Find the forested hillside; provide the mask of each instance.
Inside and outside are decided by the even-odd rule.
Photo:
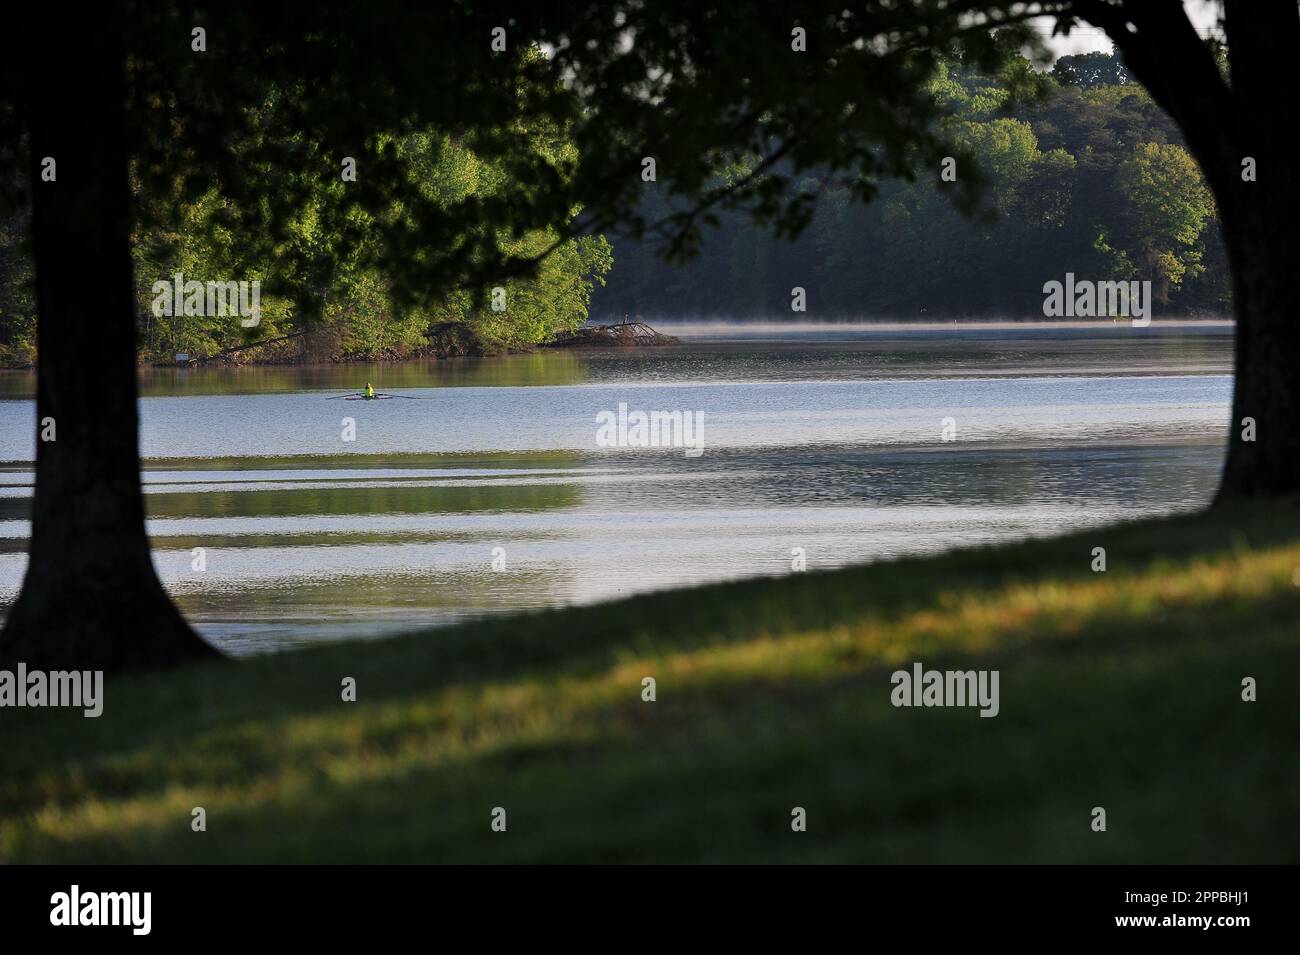
[[[384,276],[364,266],[367,223],[331,221],[326,190],[347,188],[343,181],[308,192],[291,240],[297,255],[318,245],[321,258],[342,248],[317,316],[295,315],[288,292],[311,279],[277,263],[245,256],[219,183],[183,204],[166,229],[138,227],[134,247],[142,359],[166,360],[179,351],[200,357],[311,328],[312,337],[244,355],[261,359],[399,358],[432,351],[490,353],[540,343],[591,318],[789,317],[794,287],[805,289],[807,318],[936,319],[962,317],[1042,318],[1043,284],[1073,271],[1079,278],[1151,280],[1157,315],[1222,315],[1231,310],[1227,269],[1211,196],[1173,124],[1112,54],[1062,57],[1050,75],[1037,80],[1042,96],[1007,107],[1009,93],[1032,74],[1023,59],[999,77],[978,76],[950,63],[932,82],[951,111],[949,132],[963,149],[945,181],[940,168],[911,182],[883,181],[876,201],[864,206],[811,170],[800,177],[802,190],[820,195],[815,219],[793,244],[773,237],[741,212],[719,212],[719,228],[708,230],[700,256],[683,265],[665,263],[633,239],[618,239],[613,247],[600,235],[567,242],[545,259],[536,277],[510,280],[502,312],[465,291],[432,309],[397,309]],[[449,137],[426,131],[392,144],[422,188],[453,202],[474,194],[489,202],[505,170]],[[35,361],[35,322],[22,219],[0,220],[0,363],[23,364]],[[186,280],[262,282],[261,316],[256,328],[243,328],[227,315],[155,315],[153,284],[180,275]],[[968,219],[945,194],[973,176],[985,180],[983,213]],[[653,223],[676,207],[650,182],[643,189],[643,213]],[[573,147],[557,130],[536,130],[536,149],[558,158]],[[540,253],[557,237],[539,230],[513,240],[520,252]]]
[[[400,358],[428,352],[491,353],[536,344],[584,323],[591,289],[601,283],[611,264],[609,243],[600,235],[567,241],[545,258],[534,277],[502,278],[503,296],[496,302],[466,290],[449,295],[435,308],[399,308],[386,277],[368,264],[377,229],[356,216],[341,221],[333,213],[337,191],[350,187],[341,164],[339,174],[327,184],[304,174],[298,182],[280,185],[306,196],[286,241],[271,256],[259,257],[241,243],[232,205],[217,182],[188,200],[148,194],[137,175],[131,183],[148,225],[138,223],[132,240],[141,360],[171,361],[178,352],[199,358],[264,340],[280,342],[241,354],[241,360],[267,360]],[[433,132],[422,132],[388,143],[417,188],[447,204],[476,198],[489,207],[506,172],[499,163],[482,157],[464,143]],[[0,220],[0,364],[24,365],[36,360],[36,321],[24,219]],[[154,283],[191,283],[259,282],[260,312],[255,325],[205,307],[197,314],[178,314],[171,291],[159,296]],[[319,315],[296,314],[291,294],[320,279],[294,263],[328,261],[329,282],[310,290],[321,303]],[[574,147],[558,129],[539,129],[531,132],[532,146],[560,169]],[[559,238],[554,230],[538,229],[504,237],[512,252],[538,256]],[[317,146],[286,141],[285,147],[308,153]],[[472,249],[476,236],[463,234],[454,240]],[[410,211],[396,206],[385,214],[401,218]],[[308,329],[310,337],[285,338]]]
[[[954,65],[933,81],[955,114],[949,121],[956,140],[976,158],[987,178],[985,215],[966,220],[947,199],[940,169],[911,183],[886,181],[870,206],[852,202],[846,188],[827,187],[815,173],[803,176],[802,189],[821,194],[816,219],[793,244],[775,239],[741,215],[721,213],[719,229],[706,237],[702,254],[685,267],[671,267],[631,240],[615,241],[615,266],[607,286],[593,298],[593,317],[644,316],[790,317],[793,287],[806,289],[807,318],[915,318],[979,317],[1042,318],[1043,284],[1073,271],[1079,278],[1151,280],[1156,314],[1224,314],[1230,311],[1227,267],[1210,194],[1171,120],[1129,76],[1117,56],[1091,54],[1061,58],[1046,81],[1043,99],[1004,111],[1009,79],[969,76]],[[644,193],[649,221],[660,219],[673,206],[649,183]],[[975,174],[969,162],[957,160],[957,178]]]

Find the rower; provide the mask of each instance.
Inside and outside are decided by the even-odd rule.
[[[368,383],[366,384],[364,392],[364,398],[369,401],[375,397],[375,393],[372,384]]]

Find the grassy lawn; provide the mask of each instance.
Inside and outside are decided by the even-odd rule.
[[[1300,500],[1293,499],[943,556],[637,597],[621,602],[157,675],[108,679],[104,715],[96,721],[67,710],[0,710],[0,861],[553,861],[1300,862],[1300,698]],[[894,708],[889,674],[915,661],[928,668],[999,669],[1001,715],[982,719],[975,708]],[[1108,549],[1108,572],[1089,570],[1094,546]],[[340,681],[357,679],[358,702],[340,701]],[[790,831],[793,806],[807,809],[807,832]],[[657,678],[657,702],[641,701],[642,677]],[[1241,680],[1258,680],[1258,702],[1241,701]],[[207,809],[207,832],[190,831],[194,806]],[[495,806],[508,810],[508,831],[490,831]],[[1107,832],[1089,828],[1094,806],[1107,809]]]

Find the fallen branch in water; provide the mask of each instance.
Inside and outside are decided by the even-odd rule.
[[[603,325],[585,326],[572,333],[563,335],[549,343],[545,347],[607,347],[630,346],[655,346],[679,343],[677,338],[659,333],[650,326],[640,321],[625,322]]]
[[[211,356],[198,356],[189,358],[182,362],[156,362],[156,366],[171,366],[175,364],[193,365],[223,358],[230,355],[247,350],[291,340],[307,334],[308,330],[302,329],[279,337],[261,340],[225,349]]]

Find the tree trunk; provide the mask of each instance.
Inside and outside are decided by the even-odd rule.
[[[162,666],[219,655],[186,624],[156,576],[145,531],[139,455],[133,276],[129,245],[130,203],[124,111],[124,67],[120,13],[77,33],[74,52],[67,50],[68,32],[51,29],[31,45],[47,54],[43,64],[35,64],[22,106],[28,133],[38,339],[36,477],[27,573],[0,638],[0,665],[26,662],[30,667],[114,670]],[[55,181],[44,181],[45,156],[55,159]]]
[[[1300,188],[1287,167],[1269,169],[1267,181],[1248,183],[1231,198],[1219,197],[1226,247],[1232,272],[1236,323],[1234,396],[1227,457],[1218,500],[1300,492],[1300,245],[1294,237],[1300,217]]]
[[[1300,51],[1300,21],[1295,0],[1230,0],[1224,7],[1232,82],[1231,149],[1220,149],[1221,174],[1215,186],[1233,280],[1236,327],[1235,383],[1228,455],[1218,500],[1300,492],[1300,303],[1300,245],[1295,234],[1300,225],[1300,187],[1295,178],[1292,124],[1277,119],[1278,94],[1293,85],[1294,56]],[[1249,156],[1256,164],[1255,182],[1242,180],[1242,162]],[[1252,418],[1254,433],[1243,423]]]
[[[1293,84],[1293,61],[1300,48],[1300,18],[1295,0],[1224,0],[1230,82],[1225,84],[1218,62],[1190,22],[1181,2],[1129,0],[1120,6],[1104,0],[1072,0],[1073,12],[1108,31],[1132,72],[1179,125],[1215,196],[1232,276],[1236,325],[1234,397],[1226,463],[1216,501],[1300,492],[1300,285],[1300,247],[1295,234],[1300,218],[1300,186],[1295,183],[1291,124],[1277,118],[1278,96]],[[1243,178],[1243,161],[1254,160],[1255,177]]]

